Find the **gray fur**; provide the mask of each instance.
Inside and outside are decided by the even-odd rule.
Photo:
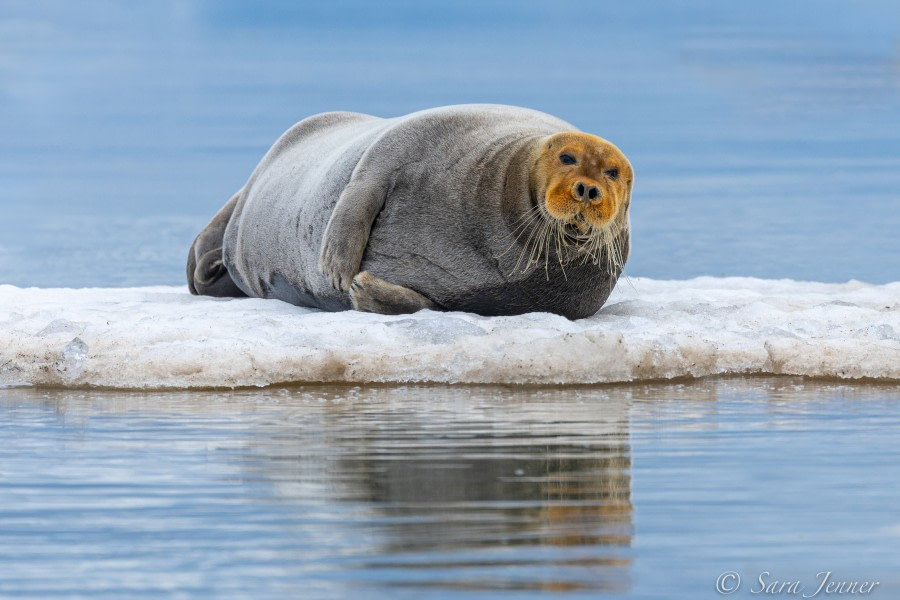
[[[574,261],[562,267],[552,251],[546,263],[523,272],[513,272],[524,241],[512,235],[522,218],[538,201],[531,187],[530,170],[547,135],[578,129],[552,116],[522,108],[493,105],[464,105],[432,109],[388,120],[354,113],[326,113],[305,119],[286,132],[269,151],[235,199],[222,243],[224,265],[235,287],[250,296],[280,299],[294,304],[330,310],[351,309],[351,283],[361,270],[387,286],[369,284],[361,308],[383,312],[409,312],[424,307],[497,315],[547,310],[573,319],[592,315],[604,304],[620,273],[588,262]],[[222,235],[215,219],[199,238]],[[618,241],[627,256],[628,228]],[[194,282],[189,263],[189,278],[194,293],[205,293]]]
[[[245,295],[232,280],[223,262],[222,246],[224,234],[238,200],[240,194],[236,194],[216,215],[203,231],[199,234],[190,248],[187,265],[187,276],[189,288],[192,294],[225,297],[241,296]]]

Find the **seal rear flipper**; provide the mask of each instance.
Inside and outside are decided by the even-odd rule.
[[[242,297],[247,295],[234,282],[223,262],[222,248],[225,231],[241,193],[238,191],[196,238],[190,249],[187,264],[187,279],[190,292],[195,295],[206,295],[220,297]]]
[[[350,286],[350,295],[353,308],[359,311],[393,315],[413,313],[423,309],[441,310],[440,306],[424,296],[408,288],[386,282],[364,271],[354,277]]]
[[[219,297],[242,297],[246,295],[234,282],[223,262],[222,255],[222,247],[206,251],[196,263],[192,278],[188,280],[191,292],[197,295],[205,295]]]

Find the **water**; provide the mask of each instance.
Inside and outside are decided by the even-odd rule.
[[[784,378],[574,388],[436,387],[299,387],[256,391],[134,393],[15,389],[0,390],[0,594],[32,597],[481,598],[505,591],[505,597],[713,598],[716,578],[730,570],[745,578],[740,597],[748,597],[761,572],[814,585],[817,572],[831,570],[838,577],[880,581],[877,597],[894,597],[900,589],[896,549],[900,532],[896,507],[900,494],[900,387],[814,383]]]
[[[898,386],[757,378],[587,387],[316,387],[214,392],[135,393],[0,387],[0,597],[475,598],[573,597],[715,598],[717,577],[731,571],[743,578],[737,597],[753,597],[759,576],[815,589],[817,572],[832,571],[835,578],[880,581],[872,597],[898,596],[899,477]],[[183,285],[184,260],[192,238],[247,177],[277,135],[304,116],[327,110],[355,110],[389,117],[452,102],[500,102],[541,109],[616,142],[632,160],[637,176],[632,212],[634,243],[628,274],[673,280],[703,275],[883,283],[900,280],[900,8],[890,0],[724,3],[701,0],[682,2],[362,2],[298,3],[278,0],[259,5],[227,0],[129,2],[4,0],[0,19],[0,284],[48,287]],[[67,338],[59,364],[73,372],[84,367],[87,350]]]
[[[296,120],[317,112],[342,109],[392,116],[432,106],[465,102],[501,102],[542,109],[616,142],[632,160],[637,173],[633,210],[634,242],[629,274],[658,278],[733,275],[841,282],[852,278],[879,284],[900,279],[900,74],[898,52],[900,8],[889,0],[856,2],[851,10],[836,0],[783,3],[769,0],[739,6],[701,0],[663,5],[652,2],[448,2],[440,3],[343,1],[314,5],[281,0],[258,7],[235,1],[85,2],[6,0],[0,10],[0,281],[21,286],[108,286],[182,283],[185,257],[192,238],[245,180],[271,143]]]

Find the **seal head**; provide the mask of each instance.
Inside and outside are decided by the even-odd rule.
[[[516,229],[516,241],[525,240],[515,269],[525,271],[547,261],[551,251],[562,268],[573,261],[591,262],[617,272],[621,271],[627,258],[628,247],[621,244],[621,234],[629,229],[628,212],[634,175],[630,162],[618,148],[607,140],[590,134],[572,131],[554,134],[544,139],[531,171],[531,193],[535,204],[523,221],[529,225]]]

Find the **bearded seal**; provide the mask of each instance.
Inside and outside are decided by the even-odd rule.
[[[389,314],[400,314],[425,309],[472,312],[489,316],[542,311],[576,319],[596,314],[611,293],[630,251],[629,209],[634,176],[632,166],[622,152],[607,140],[582,132],[563,120],[534,110],[503,105],[461,105],[431,109],[387,119],[349,112],[323,113],[298,122],[273,145],[245,184],[197,237],[189,253],[187,272],[190,291],[195,294],[275,298],[297,305],[333,311],[353,309]]]

